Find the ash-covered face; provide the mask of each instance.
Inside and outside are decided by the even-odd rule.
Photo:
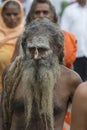
[[[27,49],[27,57],[28,55],[30,59],[33,59],[38,60],[46,58],[49,54],[52,54],[52,49],[51,51],[49,40],[46,36],[40,36],[36,37],[36,35],[31,41],[30,43],[28,40]]]

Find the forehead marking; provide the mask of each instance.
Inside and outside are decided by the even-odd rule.
[[[30,44],[28,41],[28,47],[38,47],[36,48],[40,47],[44,47],[49,49],[50,48],[49,39],[45,36],[40,36],[36,37],[36,35],[32,40]]]

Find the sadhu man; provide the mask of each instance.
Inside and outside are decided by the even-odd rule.
[[[22,44],[23,51],[23,55],[21,56],[17,56],[16,58],[11,64],[3,78],[3,89],[1,101],[2,111],[2,130],[62,130],[65,116],[67,111],[68,105],[77,87],[82,81],[78,74],[62,65],[59,64],[59,60],[58,60],[61,52],[63,52],[64,42],[64,38],[63,34],[60,29],[55,26],[52,22],[46,19],[39,19],[31,22],[26,28],[22,36],[21,44]]]
[[[56,26],[59,26],[58,19],[58,17],[55,9],[50,0],[33,0],[31,7],[26,19],[26,25],[27,25],[33,20],[37,18],[47,18],[52,21],[52,22],[56,24]],[[62,56],[62,52],[59,60],[60,65],[61,64],[65,64],[65,66],[69,68],[73,68],[73,64],[76,58],[77,45],[76,43],[77,41],[75,36],[71,33],[64,30],[62,30],[62,31],[64,35],[64,59]],[[17,55],[20,55],[18,54],[23,52],[19,50],[22,50],[20,49],[19,49],[19,45],[21,49],[20,43],[21,39],[20,41],[21,37],[18,41],[18,44],[16,44],[16,48],[14,54],[12,58],[12,62],[14,60]],[[66,116],[65,120],[70,126],[70,115],[71,115],[69,111]]]

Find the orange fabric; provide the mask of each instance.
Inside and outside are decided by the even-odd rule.
[[[6,66],[6,65],[10,63],[10,60],[13,54],[15,48],[15,44],[10,45],[12,44],[5,44],[4,46],[0,48],[0,93],[2,89],[2,75],[3,71]]]
[[[71,123],[71,113],[69,112],[68,111],[65,117],[65,121],[69,126]]]
[[[76,45],[77,42],[76,37],[71,33],[64,30],[63,29],[64,37],[64,60],[66,67],[71,68],[71,67],[73,64],[76,58],[77,44]]]
[[[70,127],[71,123],[71,113],[69,112],[68,111],[65,117],[65,123],[67,123]],[[63,125],[63,130],[67,130],[68,129],[64,126]]]
[[[24,26],[22,25],[23,15],[23,8],[20,2],[17,1],[19,0],[13,0],[11,1],[16,1],[19,5],[21,9],[21,18],[19,22],[17,27],[13,28],[8,28],[4,22],[2,16],[2,10],[5,4],[9,1],[11,0],[7,0],[4,2],[3,3],[0,8],[0,92],[2,89],[2,75],[3,71],[7,64],[9,64],[10,61],[13,54],[15,48],[16,42],[19,36],[24,30]]]
[[[63,130],[67,130],[65,126],[64,125]]]

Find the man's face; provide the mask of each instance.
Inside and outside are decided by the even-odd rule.
[[[47,18],[52,21],[53,19],[53,15],[48,4],[46,3],[38,3],[35,8],[35,10],[33,16],[34,19],[39,18]]]
[[[52,53],[52,51],[50,47],[49,39],[45,36],[36,36],[38,37],[34,37],[31,42],[30,44],[30,41],[27,45],[27,55],[29,53],[30,60],[31,59],[38,60],[46,58],[48,55]]]

